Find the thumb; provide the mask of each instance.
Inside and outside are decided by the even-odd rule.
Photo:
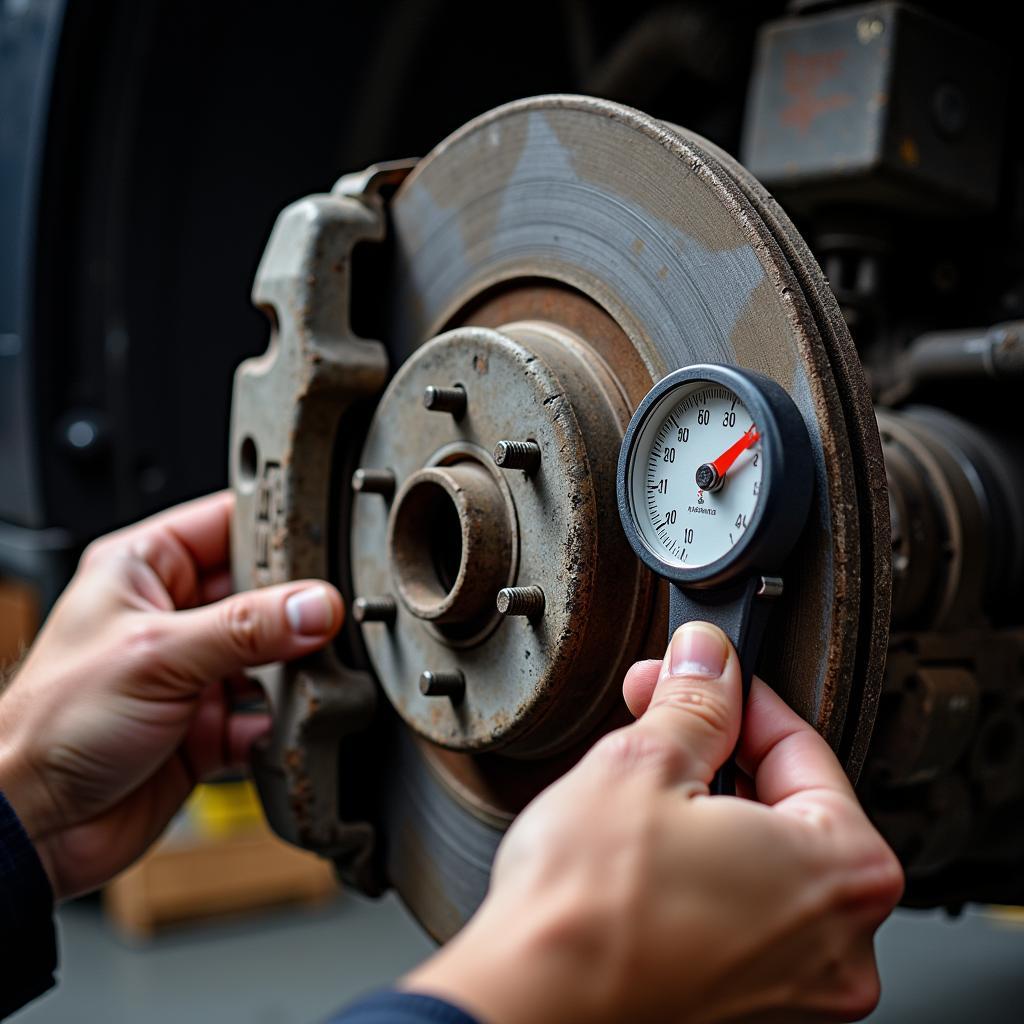
[[[320,649],[339,629],[344,618],[344,606],[340,595],[334,587],[322,581],[308,580],[266,587],[237,594],[201,608],[174,613],[173,620],[178,649],[182,651],[196,679],[205,681],[230,675],[245,667],[295,659]]]
[[[701,622],[689,622],[678,628],[672,638],[647,710],[635,727],[670,741],[681,751],[681,774],[685,780],[709,784],[715,772],[728,758],[736,745],[742,714],[741,671],[736,653],[725,634],[715,626]]]

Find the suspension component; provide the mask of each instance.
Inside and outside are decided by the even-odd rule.
[[[1024,454],[999,438],[941,410],[919,407],[900,413],[880,411],[878,417],[885,457],[892,522],[893,576],[893,623],[895,628],[948,629],[978,624],[983,613],[997,623],[1014,621],[1024,606],[1024,519],[1012,511],[1024,507]]]

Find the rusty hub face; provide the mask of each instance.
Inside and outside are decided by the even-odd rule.
[[[352,520],[353,583],[360,596],[394,599],[395,617],[364,626],[364,639],[381,683],[399,714],[417,733],[439,745],[461,751],[499,750],[520,757],[540,757],[562,749],[589,731],[606,714],[620,684],[621,638],[612,623],[629,635],[646,624],[648,577],[627,549],[615,518],[613,472],[629,405],[601,357],[573,333],[550,322],[521,321],[493,329],[466,326],[449,331],[420,348],[399,370],[377,408],[362,455],[363,470],[387,469],[399,487],[390,505],[381,495],[360,496]],[[500,469],[492,453],[502,441],[524,444],[534,460]],[[463,680],[458,693],[423,693],[419,683],[424,672]],[[427,409],[423,398],[429,388],[459,391],[466,397],[449,409]],[[597,602],[598,579],[615,580],[616,601]],[[512,614],[500,615],[497,595],[505,588],[520,588],[501,601]]]

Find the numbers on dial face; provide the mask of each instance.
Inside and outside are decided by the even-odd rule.
[[[661,560],[689,568],[703,567],[725,556],[738,544],[752,520],[759,501],[764,465],[761,437],[746,407],[733,391],[716,383],[698,382],[669,391],[649,412],[634,448],[630,469],[633,515],[645,543]]]

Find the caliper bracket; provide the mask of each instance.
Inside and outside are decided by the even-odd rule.
[[[355,336],[350,325],[352,251],[359,242],[384,240],[386,221],[382,189],[398,185],[415,164],[411,160],[377,165],[341,179],[330,194],[311,195],[289,206],[280,214],[257,272],[252,300],[271,320],[271,337],[266,353],[242,363],[235,375],[231,427],[231,481],[237,500],[232,532],[233,573],[236,590],[305,578],[330,578],[330,457],[341,420],[354,403],[375,399],[387,382],[390,363],[383,343]],[[339,815],[339,743],[368,726],[376,709],[377,687],[370,673],[347,666],[330,647],[298,662],[261,667],[252,673],[265,688],[274,719],[271,736],[254,754],[254,774],[271,827],[286,840],[333,858],[341,874],[364,888],[373,889],[370,866],[376,836],[367,821],[342,821]]]

